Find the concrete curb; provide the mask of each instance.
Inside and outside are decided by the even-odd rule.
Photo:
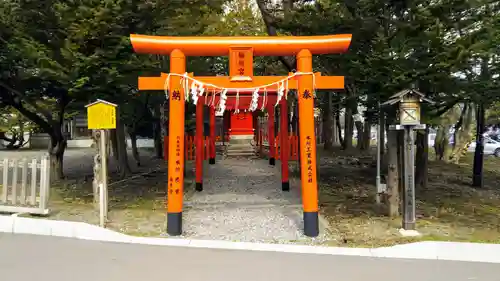
[[[195,240],[171,238],[159,238],[137,237],[127,235],[86,223],[26,218],[14,216],[0,216],[0,232],[18,234],[27,234],[74,238],[78,239],[111,242],[141,244],[148,245],[188,247],[233,250],[269,251],[276,252],[333,255],[360,256],[383,258],[392,258],[463,261],[472,262],[500,263],[500,244],[459,243],[455,242],[439,242],[427,241],[381,248],[362,248],[328,247],[297,245],[254,243],[205,240]]]

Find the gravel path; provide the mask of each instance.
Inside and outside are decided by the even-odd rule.
[[[204,192],[196,192],[186,200],[186,209],[184,217],[184,226],[185,236],[194,239],[205,239],[260,242],[287,242],[301,240],[306,237],[302,236],[302,207],[297,185],[292,187],[292,192],[282,192],[281,187],[279,161],[275,167],[268,165],[267,160],[233,159],[229,158],[218,160],[216,165],[206,165],[204,171]]]

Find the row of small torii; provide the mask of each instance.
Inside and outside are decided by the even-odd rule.
[[[198,101],[203,96],[206,103],[211,96],[211,109],[217,104],[217,113],[221,114],[226,110],[229,94],[236,98],[232,105],[237,113],[240,108],[245,110],[245,100],[250,111],[255,111],[259,104],[259,93],[264,92],[261,104],[272,95],[276,95],[274,107],[286,100],[289,89],[296,89],[298,94],[300,154],[301,164],[301,182],[304,222],[304,235],[311,237],[319,236],[318,201],[315,134],[314,123],[314,89],[344,89],[344,76],[323,76],[312,71],[312,55],[347,52],[351,39],[351,35],[336,35],[301,37],[171,37],[130,35],[132,45],[136,53],[170,55],[170,73],[155,77],[139,77],[139,90],[156,90],[167,89],[170,96],[169,106],[168,183],[167,220],[167,233],[171,235],[182,235],[182,222],[184,171],[184,118],[185,100],[190,100],[197,105],[197,114],[203,110],[203,104]],[[186,71],[186,56],[229,56],[230,66],[230,76],[196,77]],[[253,76],[253,56],[295,56],[297,61],[297,72],[284,76]]]

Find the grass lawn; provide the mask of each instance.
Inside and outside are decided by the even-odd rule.
[[[330,240],[325,244],[332,245],[378,247],[413,241],[426,240],[459,241],[500,243],[500,158],[485,157],[484,189],[477,189],[470,187],[472,170],[472,154],[467,155],[459,165],[449,164],[436,161],[429,161],[429,186],[425,189],[416,189],[417,211],[417,229],[424,235],[420,238],[402,238],[397,231],[401,226],[401,218],[391,219],[385,216],[383,208],[375,206],[374,198],[376,169],[373,164],[374,159],[371,155],[357,156],[362,164],[358,165],[345,164],[338,160],[344,152],[328,153],[320,150],[321,164],[319,185],[320,211],[330,224]]]

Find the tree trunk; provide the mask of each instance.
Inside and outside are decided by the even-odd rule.
[[[436,134],[434,147],[436,156],[436,160],[442,161],[446,161],[448,160],[449,150],[449,137],[448,133],[450,129],[448,125],[440,125],[437,130]]]
[[[369,150],[371,145],[371,121],[370,123],[369,119],[365,119],[363,132],[364,132],[362,140],[363,142],[363,147],[365,150]]]
[[[323,122],[324,144],[324,149],[327,150],[331,150],[333,146],[333,136],[334,126],[332,101],[332,95],[331,93],[327,93],[327,101],[323,111]]]
[[[67,143],[65,139],[52,139],[51,137],[51,148],[49,148],[49,152],[51,165],[51,178],[54,179],[63,179],[64,177],[63,164],[63,158]]]
[[[385,146],[386,148],[385,141],[385,137],[386,127],[385,116],[384,112],[380,112],[379,121],[379,135],[376,137],[378,138],[377,140],[380,144],[380,151],[381,159],[385,158],[383,156],[385,153]]]
[[[113,156],[116,162],[119,158],[117,136],[117,131],[116,129],[112,129],[111,131],[110,129],[110,139],[112,151]]]
[[[154,130],[153,135],[154,133],[154,141],[155,157],[159,159],[162,159],[163,157],[163,143],[160,126],[160,122],[159,121],[155,121]]]
[[[473,170],[473,179],[472,186],[477,187],[483,187],[483,165],[484,157],[483,159],[484,147],[484,136],[483,138],[485,123],[485,109],[483,103],[479,103],[477,106],[476,123],[477,121],[476,128],[476,146],[474,155]]]
[[[343,145],[344,150],[349,150],[353,148],[353,122],[353,111],[351,107],[347,106],[345,110],[345,114],[344,116],[345,120],[344,124],[345,124],[344,128],[344,132]]]
[[[124,179],[127,175],[131,173],[131,170],[128,161],[128,156],[125,137],[124,126],[119,117],[116,120],[116,131],[117,145],[118,159],[117,166],[119,173],[119,175],[120,179]]]
[[[449,159],[449,161],[453,163],[458,164],[461,158],[466,154],[472,139],[472,133],[473,111],[471,106],[465,103],[460,119],[455,128],[454,137],[454,145],[451,153]]]
[[[450,146],[450,135],[449,133],[452,125],[456,125],[457,123],[461,123],[460,118],[460,113],[458,105],[456,105],[446,111],[440,118],[440,123],[438,129],[436,133],[435,142],[434,146],[436,154],[436,159],[442,161],[448,162],[450,159],[450,155],[451,151]]]
[[[18,144],[18,148],[20,148],[24,146],[24,123],[22,119],[18,124],[19,128],[19,133]]]
[[[388,131],[388,167],[387,186],[387,190],[388,215],[391,217],[395,217],[399,215],[400,198],[399,193],[399,185],[398,152],[398,132],[394,130]]]
[[[332,146],[335,147],[340,147],[341,145],[340,139],[339,136],[339,128],[337,124],[337,119],[338,113],[336,112],[335,111],[332,115]]]
[[[343,138],[342,132],[342,128],[340,120],[340,109],[341,108],[337,107],[335,118],[335,122],[337,130],[337,132],[338,142],[339,146],[343,146],[344,143]]]
[[[129,132],[129,136],[131,140],[132,156],[133,154],[134,159],[136,162],[137,167],[140,167],[141,163],[140,162],[140,157],[137,146],[137,135],[132,130]]]
[[[417,133],[416,140],[416,166],[417,168],[415,172],[415,181],[417,186],[423,189],[427,188],[428,180],[428,138],[429,130],[427,127],[424,131],[418,130],[415,132]]]
[[[64,154],[67,144],[67,142],[62,132],[62,121],[61,124],[53,124],[53,132],[50,136],[50,140],[48,150],[51,166],[51,179],[64,179],[63,164],[63,158]]]
[[[357,149],[362,150],[364,149],[363,144],[364,127],[362,121],[355,121],[354,124],[356,128],[357,134],[356,139],[357,143],[356,145]]]

